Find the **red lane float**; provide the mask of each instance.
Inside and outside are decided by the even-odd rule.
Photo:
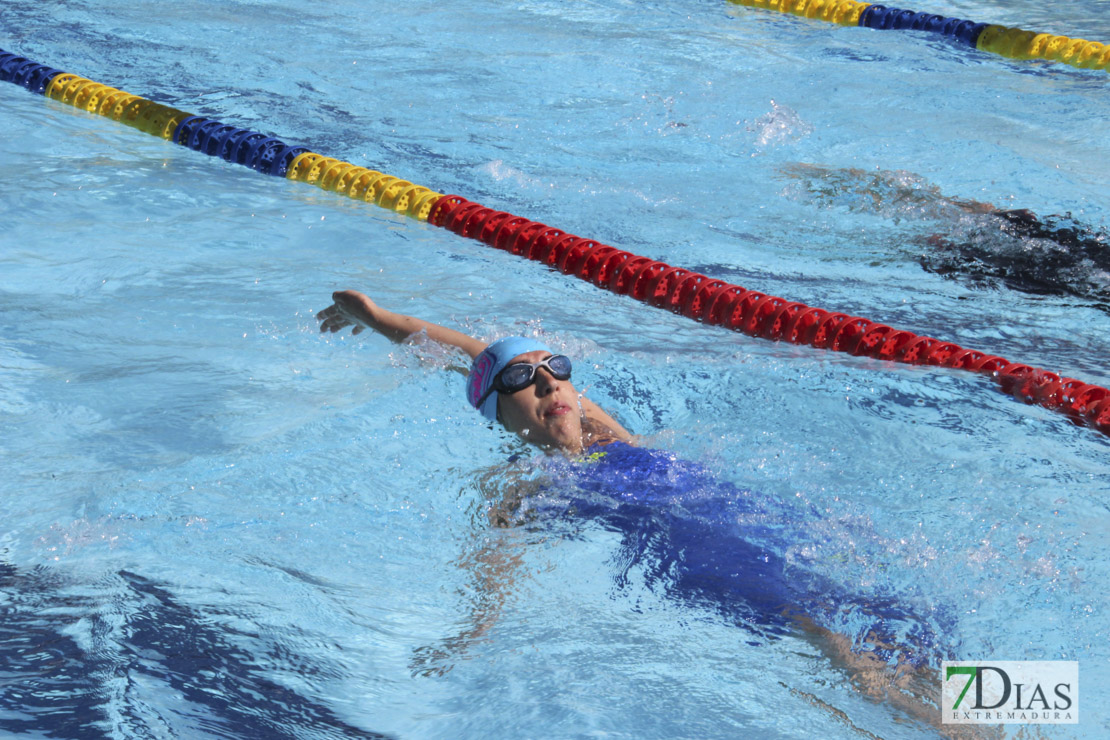
[[[590,240],[506,212],[493,210],[453,194],[437,199],[428,216],[428,223],[483,242],[489,246],[537,261],[611,291],[697,320],[770,340],[783,341],[895,362],[968,370],[992,377],[1006,392],[1026,402],[1067,414],[1075,421],[1091,426],[1105,434],[1110,434],[1110,390],[1007,359],[846,314],[828,311],[747,289]]]

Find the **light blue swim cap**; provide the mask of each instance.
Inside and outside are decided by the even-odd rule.
[[[549,348],[537,340],[525,337],[516,336],[502,338],[488,345],[474,360],[467,381],[467,398],[469,403],[476,408],[489,420],[497,422],[498,391],[491,392],[479,408],[479,400],[490,389],[499,373],[518,355],[539,350],[550,352]]]

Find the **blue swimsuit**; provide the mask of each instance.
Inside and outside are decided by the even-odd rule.
[[[929,659],[922,652],[937,647],[933,629],[916,615],[888,598],[864,599],[814,573],[788,565],[783,556],[790,529],[800,531],[805,524],[793,521],[797,512],[778,506],[773,499],[725,483],[701,466],[676,458],[668,453],[616,442],[588,449],[585,460],[554,463],[557,483],[526,503],[526,509],[543,515],[593,520],[622,535],[625,560],[644,569],[649,585],[662,584],[672,597],[713,610],[761,635],[772,636],[788,631],[796,616],[807,616],[821,626],[840,631],[849,630],[861,642],[876,641],[870,648],[889,658],[895,655],[878,644],[898,644],[901,658],[916,665]]]

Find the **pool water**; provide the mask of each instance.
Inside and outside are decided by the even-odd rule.
[[[891,364],[747,337],[650,308],[451,233],[298,183],[268,178],[0,84],[0,456],[1,731],[25,737],[860,737],[933,737],[937,730],[892,702],[873,699],[802,635],[765,639],[720,611],[674,595],[610,528],[586,519],[493,528],[486,511],[506,487],[505,464],[521,447],[466,406],[456,354],[426,343],[398,346],[370,334],[320,336],[314,316],[336,288],[361,288],[384,306],[489,338],[526,332],[575,357],[575,383],[635,433],[764,500],[789,538],[776,553],[793,567],[860,593],[954,615],[932,660],[1078,660],[1083,688],[1079,725],[1041,727],[1046,738],[1110,734],[1106,583],[1110,575],[1110,439],[1046,409],[1022,404],[979,375]],[[924,270],[938,237],[1020,255],[1017,270],[1043,270],[1052,243],[1001,237],[995,222],[960,205],[972,201],[1074,218],[1097,237],[1109,228],[1110,111],[1106,73],[985,55],[929,35],[841,27],[713,1],[464,3],[104,2],[7,0],[0,8],[0,48],[186,110],[304,144],[317,151],[773,295],[858,315],[1108,386],[1110,275],[1095,260],[1076,265],[1053,294],[1022,292],[999,277]],[[932,0],[913,9],[1110,42],[1110,19],[1096,0],[1064,4]]]

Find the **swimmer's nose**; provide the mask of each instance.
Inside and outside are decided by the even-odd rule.
[[[546,368],[541,367],[537,369],[537,375],[535,383],[538,395],[542,397],[556,391],[559,387],[559,380],[554,377]]]

